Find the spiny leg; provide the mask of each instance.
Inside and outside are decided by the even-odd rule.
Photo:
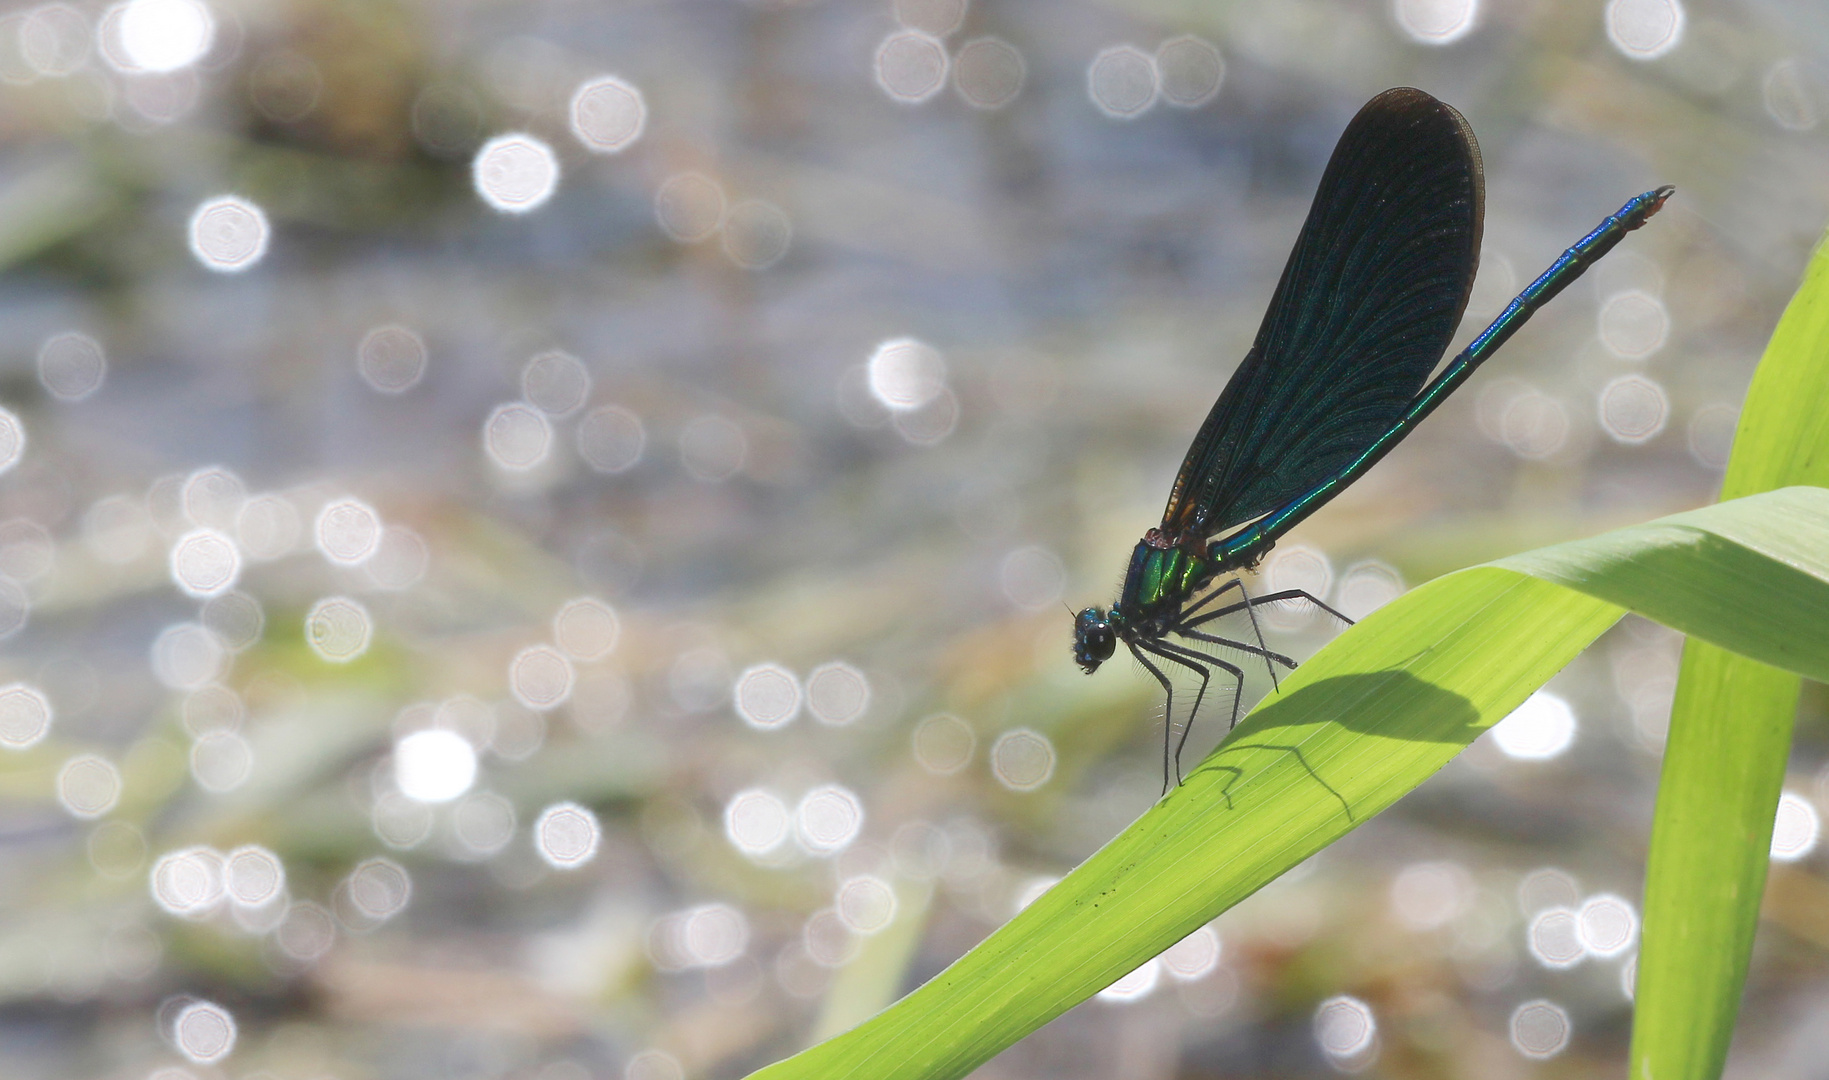
[[[1240,590],[1241,601],[1244,605],[1247,616],[1260,648],[1268,649],[1259,623],[1256,617],[1255,607],[1252,603],[1252,599],[1243,587],[1241,578]],[[1280,692],[1280,684],[1277,677],[1275,666],[1266,656],[1266,667],[1273,684],[1273,692]]]
[[[1165,713],[1165,731],[1163,749],[1163,783],[1162,794],[1166,795],[1169,789],[1169,777],[1170,763],[1169,756],[1172,731],[1172,711],[1173,691],[1172,684],[1165,674],[1158,667],[1143,656],[1142,647],[1134,642],[1126,642],[1134,656],[1155,678],[1163,688],[1166,696]]]
[[[1202,615],[1183,624],[1185,626],[1197,626],[1221,617],[1243,610],[1249,610],[1265,604],[1296,599],[1306,600],[1351,627],[1356,622],[1304,590],[1294,589],[1249,598],[1245,600]]]
[[[1267,663],[1279,663],[1292,671],[1298,663],[1291,657],[1269,650],[1260,650],[1245,643],[1183,628],[1177,628],[1174,632],[1180,636],[1237,650],[1266,659]]]
[[[1235,576],[1183,609],[1181,613],[1183,617],[1190,615],[1235,588],[1243,591],[1242,580]]]
[[[1199,633],[1193,628],[1242,609],[1250,614],[1256,605],[1285,597],[1284,593],[1267,598],[1253,598],[1246,593],[1241,580],[1235,578],[1177,616],[1176,620],[1166,628],[1167,632],[1225,646],[1265,659],[1274,686],[1276,682],[1275,664],[1281,662],[1285,667],[1293,669],[1297,664],[1291,658],[1268,649],[1254,616],[1252,625],[1258,641],[1256,646],[1240,641]],[[1237,588],[1244,598],[1239,602],[1195,618],[1188,618],[1187,613],[1232,588]]]
[[[1201,684],[1175,749],[1173,757],[1175,778],[1178,786],[1182,781],[1181,754],[1210,683],[1210,672],[1206,666],[1198,661],[1211,659],[1203,655],[1158,639],[1142,647],[1165,659],[1195,671],[1201,679]],[[1238,693],[1235,689],[1233,712],[1235,721],[1238,705]],[[1167,762],[1167,748],[1165,744],[1165,774]]]
[[[1239,718],[1243,681],[1243,672],[1241,668],[1217,657],[1165,642],[1158,642],[1164,649],[1171,650],[1189,659],[1182,660],[1186,665],[1202,671],[1204,694],[1207,672],[1203,666],[1192,657],[1223,669],[1234,678],[1235,687],[1228,732],[1235,728]],[[1175,751],[1174,758],[1177,775],[1179,779],[1181,755],[1190,734],[1194,717],[1191,713]]]
[[[1167,627],[1165,633],[1170,633],[1180,636],[1190,637],[1231,648],[1251,656],[1281,663],[1286,667],[1293,669],[1296,665],[1295,661],[1281,653],[1255,646],[1247,642],[1210,635],[1188,629],[1185,625],[1177,624]]]
[[[1260,647],[1265,644],[1261,628],[1256,618],[1255,609],[1264,604],[1296,599],[1306,600],[1349,625],[1353,625],[1353,621],[1308,592],[1300,589],[1285,590],[1258,597],[1248,596],[1240,582],[1240,591],[1244,598],[1239,602],[1181,623],[1176,629],[1177,633],[1235,647],[1241,647],[1238,643],[1205,637],[1192,632],[1191,628],[1241,610],[1246,612]],[[1246,651],[1265,657],[1274,688],[1281,690],[1274,665],[1268,662],[1272,655],[1265,649],[1254,650],[1244,646]]]

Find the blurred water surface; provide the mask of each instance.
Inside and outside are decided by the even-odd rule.
[[[1159,781],[1160,695],[1129,663],[1081,677],[1062,605],[1107,604],[1199,421],[1250,341],[1338,131],[1377,90],[1417,84],[1462,109],[1482,140],[1488,238],[1463,341],[1560,251],[1633,193],[1673,182],[1670,208],[1564,295],[1384,464],[1293,535],[1261,571],[1271,587],[1308,587],[1357,616],[1447,569],[1711,500],[1757,355],[1829,214],[1829,15],[1812,4],[1664,0],[1230,4],[916,0],[648,3],[133,0],[18,6],[0,14],[0,1040],[0,1073],[25,1079],[734,1078],[857,1021],[949,963],[1151,804]],[[1631,618],[1446,771],[1382,817],[979,1071],[982,1077],[1615,1076],[1624,1065],[1643,852],[1680,641]],[[1823,694],[1810,691],[1732,1076],[1817,1077],[1829,1015],[1829,920],[1817,822],[1829,794]],[[1265,613],[1277,647],[1305,656],[1334,629],[1295,609]]]

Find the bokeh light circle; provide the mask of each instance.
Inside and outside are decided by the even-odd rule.
[[[190,596],[202,598],[218,596],[233,588],[240,576],[241,556],[238,547],[230,537],[214,529],[205,528],[191,531],[178,539],[171,551],[169,562],[170,575],[178,588]]]
[[[771,203],[756,199],[747,199],[732,205],[722,224],[723,249],[732,261],[745,269],[762,270],[774,265],[786,255],[792,240],[792,223],[786,211]]]
[[[1382,562],[1369,560],[1348,567],[1340,576],[1335,607],[1349,618],[1359,621],[1403,593],[1406,588],[1402,575],[1394,568]]]
[[[1350,996],[1340,995],[1323,1001],[1316,1009],[1313,1020],[1313,1032],[1316,1043],[1326,1056],[1338,1064],[1355,1064],[1376,1048],[1377,1024],[1374,1012],[1366,1002]]]
[[[1601,306],[1598,317],[1598,334],[1603,345],[1615,356],[1630,360],[1644,360],[1662,350],[1670,334],[1670,318],[1668,309],[1661,299],[1645,291],[1633,289],[1617,293],[1607,298]]]
[[[875,80],[882,91],[894,100],[906,104],[917,104],[933,97],[945,84],[949,68],[949,60],[944,44],[934,37],[916,30],[901,30],[888,35],[877,47],[874,63]]]
[[[1271,592],[1301,591],[1325,600],[1332,588],[1335,569],[1325,552],[1306,544],[1284,544],[1273,551],[1262,567],[1266,586]],[[1315,608],[1305,601],[1297,599],[1255,609],[1266,623],[1280,629],[1298,629],[1315,621]]]
[[[605,154],[618,153],[638,140],[645,129],[647,114],[645,99],[637,87],[621,78],[606,75],[582,83],[573,94],[569,110],[571,130],[581,143],[593,152]]]
[[[605,405],[591,410],[580,421],[574,435],[579,455],[593,470],[610,476],[625,472],[641,461],[646,442],[646,432],[641,418],[632,411],[617,405]]]
[[[555,643],[574,660],[587,663],[601,660],[615,650],[620,634],[620,621],[613,607],[601,599],[586,596],[574,599],[562,605],[554,615],[552,625]]]
[[[861,800],[849,790],[834,783],[813,788],[802,797],[795,811],[796,834],[803,847],[815,855],[832,855],[848,847],[860,834],[864,820],[864,810]]]
[[[144,863],[148,851],[144,835],[136,827],[126,822],[115,820],[101,823],[90,832],[85,847],[90,865],[103,877],[115,881],[124,881],[133,877]]]
[[[1097,54],[1087,68],[1088,93],[1093,103],[1103,114],[1112,119],[1128,120],[1144,115],[1157,100],[1160,92],[1160,76],[1155,57],[1129,44],[1106,49]]]
[[[533,832],[536,851],[549,865],[562,870],[576,869],[590,862],[596,855],[601,838],[601,829],[596,815],[586,808],[574,802],[562,802],[546,807],[537,818]]]
[[[716,181],[701,173],[688,172],[671,176],[659,186],[654,199],[654,212],[657,223],[674,240],[681,243],[695,243],[707,239],[719,230],[726,214],[727,202],[723,189]]]
[[[832,726],[845,726],[858,720],[867,712],[871,698],[869,681],[863,672],[848,663],[834,661],[815,667],[808,675],[805,685],[805,700],[807,709],[818,722]]]
[[[1052,743],[1045,735],[1028,728],[1017,728],[1001,734],[993,745],[990,754],[992,772],[1000,784],[1013,791],[1028,792],[1039,789],[1052,777],[1057,757]]]
[[[373,622],[365,606],[349,597],[333,596],[317,601],[310,610],[305,621],[307,643],[322,659],[335,663],[346,663],[354,660],[367,650],[373,633]]]
[[[194,65],[208,53],[215,39],[215,21],[208,7],[198,0],[130,0],[120,8],[116,30],[121,51],[136,70],[153,73],[172,72]]]
[[[150,662],[155,677],[166,686],[175,690],[195,690],[216,681],[229,660],[228,651],[214,633],[200,623],[188,622],[166,627],[154,640],[150,649]]]
[[[570,415],[581,407],[589,396],[592,382],[588,369],[577,357],[559,350],[551,350],[534,355],[522,369],[521,386],[524,400],[546,414],[556,418]]]
[[[749,452],[748,438],[741,425],[718,413],[710,413],[692,418],[682,428],[679,435],[679,447],[682,467],[695,479],[707,483],[722,483],[741,472],[748,460]]]
[[[844,880],[838,887],[834,907],[840,919],[854,933],[868,936],[884,930],[894,921],[899,907],[897,895],[890,883],[874,875],[861,875]]]
[[[220,465],[197,469],[184,478],[179,492],[183,515],[196,524],[208,528],[225,531],[235,526],[237,519],[247,500],[246,484],[231,470]]]
[[[745,856],[759,858],[777,850],[792,832],[793,818],[786,803],[774,792],[759,788],[751,788],[739,792],[730,799],[725,810],[725,831],[727,839]]]
[[[1160,983],[1161,965],[1159,959],[1151,958],[1118,979],[1097,994],[1098,999],[1109,1003],[1122,1004],[1140,1001],[1151,995]]]
[[[747,948],[750,935],[748,921],[740,911],[727,904],[714,903],[695,906],[677,916],[677,943],[690,968],[714,968],[729,964],[741,957]]]
[[[357,365],[360,376],[369,387],[382,394],[401,394],[417,385],[423,378],[429,362],[429,351],[424,339],[411,328],[392,324],[374,327],[364,335],[357,346]]]
[[[539,410],[525,403],[515,402],[498,406],[485,421],[483,436],[485,452],[494,465],[511,472],[524,472],[539,466],[548,459],[553,439],[553,429],[545,415]]]
[[[156,904],[168,914],[194,919],[205,917],[227,897],[223,876],[224,857],[218,852],[203,845],[167,853],[154,862],[148,878],[150,892]]]
[[[265,561],[280,558],[294,550],[302,533],[302,523],[299,513],[289,500],[280,495],[264,494],[249,498],[238,515],[235,529],[243,554],[252,561]]]
[[[94,394],[102,385],[107,373],[107,357],[102,347],[93,337],[72,331],[51,336],[42,343],[37,354],[37,371],[40,382],[54,398],[67,403],[79,402]]]
[[[264,211],[254,203],[235,196],[225,195],[206,200],[197,207],[189,221],[188,234],[192,253],[207,269],[224,273],[234,273],[247,270],[259,262],[267,252],[271,230]]]
[[[374,509],[359,500],[347,498],[326,503],[315,520],[314,537],[317,548],[325,558],[335,564],[351,567],[360,566],[374,555],[378,548],[382,530],[381,519]]]
[[[253,749],[247,740],[235,731],[219,730],[206,733],[193,743],[189,757],[191,773],[200,788],[219,795],[240,788],[250,776],[254,765]]]
[[[1052,608],[1061,600],[1067,583],[1066,568],[1060,558],[1047,548],[1037,545],[1028,545],[1009,552],[999,565],[999,584],[1006,599],[1018,609],[1037,612]]]
[[[273,942],[283,955],[297,963],[308,964],[324,956],[335,943],[337,932],[336,921],[329,911],[320,905],[309,901],[290,903],[283,918],[273,934]]]
[[[1572,1032],[1571,1021],[1566,1009],[1542,998],[1520,1004],[1511,1015],[1509,1026],[1510,1040],[1515,1049],[1525,1057],[1535,1060],[1543,1060],[1556,1056],[1568,1046]]]
[[[411,899],[412,889],[411,878],[403,867],[389,859],[377,858],[360,862],[343,881],[342,892],[356,914],[374,924],[390,919],[404,909]]]
[[[1578,934],[1586,954],[1605,958],[1619,956],[1635,945],[1638,928],[1638,914],[1630,902],[1614,894],[1602,893],[1586,899],[1577,912]]]
[[[1805,797],[1788,791],[1781,794],[1776,812],[1769,854],[1773,860],[1784,862],[1798,861],[1811,853],[1817,845],[1821,829],[1820,817],[1814,805]]]
[[[16,682],[0,687],[0,746],[10,750],[24,750],[40,742],[49,732],[54,717],[51,702],[43,692],[27,684]]]
[[[224,591],[203,602],[203,610],[199,611],[203,624],[229,652],[239,652],[258,642],[267,623],[267,613],[260,608],[260,601],[241,591]]]
[[[262,56],[247,73],[249,98],[257,110],[268,119],[284,125],[302,120],[314,110],[321,100],[325,85],[322,71],[310,57],[290,49],[281,49]]]
[[[1390,890],[1391,907],[1399,922],[1408,928],[1420,932],[1434,930],[1449,924],[1465,910],[1474,888],[1467,871],[1456,862],[1442,860],[1411,864],[1399,872],[1393,880]]]
[[[1191,982],[1205,977],[1218,966],[1222,953],[1221,940],[1217,931],[1211,925],[1200,927],[1163,952],[1159,958],[1165,973],[1177,981]]]
[[[559,649],[544,644],[521,649],[511,661],[508,676],[510,690],[518,701],[530,709],[545,711],[561,705],[569,698],[575,684],[575,674],[570,661]]]
[[[1502,441],[1516,455],[1527,460],[1546,460],[1553,457],[1567,445],[1571,424],[1567,408],[1555,398],[1533,389],[1517,396],[1506,405],[1500,417],[1498,426]]]
[[[233,1050],[238,1035],[234,1018],[225,1007],[206,1001],[195,1001],[185,1006],[172,1021],[171,1037],[179,1052],[191,1061],[200,1064],[211,1064],[226,1058]]]
[[[972,727],[964,720],[954,715],[943,713],[928,717],[917,725],[912,736],[913,750],[917,760],[925,769],[937,775],[950,775],[958,772],[971,762],[976,746],[976,736]]]
[[[871,395],[883,406],[893,411],[917,410],[930,402],[945,389],[947,372],[944,357],[930,345],[910,337],[888,339],[878,345],[867,362],[867,380]]]
[[[1005,107],[1018,97],[1026,80],[1027,70],[1022,54],[1013,46],[1001,39],[988,37],[973,40],[962,45],[953,60],[953,79],[955,90],[970,105],[978,109],[993,110]]]
[[[52,570],[56,560],[56,543],[48,528],[29,518],[15,518],[0,522],[0,577],[19,583],[31,583],[41,580]]]
[[[964,23],[970,0],[892,0],[891,8],[896,21],[906,28],[923,32],[937,38],[945,38],[957,30]]]
[[[9,33],[9,49],[35,74],[51,78],[62,78],[76,74],[85,66],[89,55],[88,22],[86,15],[71,5],[59,2],[39,4],[13,16],[15,29]],[[10,81],[23,81],[17,76]]]
[[[1821,108],[1810,80],[1797,59],[1784,59],[1774,62],[1768,70],[1762,84],[1762,96],[1767,113],[1782,129],[1799,132],[1813,130],[1822,120]]]
[[[791,722],[799,713],[803,697],[800,685],[792,672],[779,664],[765,663],[750,667],[740,674],[733,688],[733,704],[738,715],[751,727],[766,730],[776,728]]]
[[[69,759],[59,772],[56,785],[58,801],[72,816],[85,820],[91,820],[105,815],[117,805],[122,791],[122,777],[119,769],[106,759],[94,754],[83,754]]]
[[[395,744],[393,758],[394,780],[401,793],[410,799],[424,803],[440,803],[452,801],[470,789],[477,776],[477,752],[470,742],[454,731],[431,729],[409,733]]]
[[[1578,724],[1573,710],[1565,699],[1549,691],[1535,691],[1521,706],[1491,728],[1491,739],[1506,756],[1518,760],[1537,761],[1557,758],[1573,744]]]
[[[484,203],[497,211],[510,214],[527,213],[546,203],[557,190],[560,178],[560,167],[557,157],[545,142],[527,133],[512,132],[490,139],[478,151],[472,163],[472,179],[475,190]]]
[[[0,640],[4,640],[21,630],[27,623],[31,609],[31,599],[23,585],[0,575]]]
[[[486,790],[469,794],[452,811],[453,834],[469,858],[486,858],[504,849],[513,837],[517,821],[514,805],[502,796]]]
[[[1421,44],[1437,46],[1451,44],[1464,38],[1476,28],[1479,15],[1479,0],[1394,0],[1393,13],[1398,25],[1411,40]]]
[[[1604,15],[1607,37],[1617,50],[1629,58],[1642,61],[1656,59],[1669,53],[1682,41],[1687,16],[1680,0],[1609,0]]]
[[[398,792],[386,791],[379,794],[371,808],[370,823],[373,832],[385,844],[397,850],[411,849],[425,840],[430,834],[434,824],[434,814],[427,804],[416,801]]]
[[[17,415],[4,407],[0,407],[0,475],[8,471],[22,458],[27,444],[25,428]]]
[[[1217,47],[1204,39],[1184,34],[1164,42],[1157,50],[1156,61],[1162,98],[1171,106],[1188,109],[1196,108],[1213,100],[1218,94],[1225,75],[1225,61]]]
[[[1587,957],[1587,948],[1582,938],[1579,912],[1558,905],[1538,912],[1531,920],[1527,928],[1527,947],[1531,956],[1541,965],[1554,971],[1573,967]]]
[[[391,525],[384,528],[374,554],[363,565],[363,571],[372,583],[383,590],[399,592],[409,589],[424,578],[429,568],[431,553],[426,541],[414,530],[398,525]]]
[[[260,908],[282,899],[285,891],[286,879],[284,865],[273,851],[258,845],[245,845],[230,852],[225,861],[224,871],[225,889],[231,902],[245,908]]]
[[[1671,408],[1668,396],[1659,383],[1642,375],[1630,374],[1615,377],[1598,394],[1598,417],[1603,430],[1616,442],[1631,445],[1641,444],[1654,438],[1664,430]]]

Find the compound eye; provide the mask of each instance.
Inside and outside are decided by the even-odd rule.
[[[1076,618],[1076,650],[1083,664],[1089,660],[1095,663],[1109,658],[1114,652],[1117,637],[1104,613],[1095,608],[1088,608],[1081,611]]]
[[[1115,650],[1116,636],[1108,624],[1100,624],[1088,637],[1087,641],[1088,651],[1101,660],[1109,659]]]

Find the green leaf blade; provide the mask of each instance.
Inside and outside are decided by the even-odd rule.
[[[1698,640],[1700,631],[1691,631],[1680,670],[1649,849],[1630,1074],[1636,1080],[1716,1080],[1725,1066],[1747,970],[1766,876],[1771,830],[1788,757],[1800,681],[1796,676]],[[1724,500],[1796,485],[1829,486],[1829,246],[1818,245],[1801,285],[1775,329],[1744,403],[1723,487]],[[1806,662],[1793,669],[1824,680],[1820,664]]]
[[[1780,635],[1762,633],[1753,614],[1772,612],[1798,587],[1829,590],[1829,566],[1786,557],[1829,546],[1829,492],[1777,492],[1462,572],[1423,585],[1369,616],[1303,665],[1172,793],[1018,916],[933,980],[863,1025],[758,1074],[776,1080],[804,1077],[959,1077],[1151,957],[1411,791],[1516,706],[1631,607],[1653,608],[1776,663],[1797,652],[1829,656],[1829,619],[1804,620]],[[1665,573],[1701,584],[1672,595]],[[1659,573],[1647,576],[1634,560],[1657,560]]]
[[[1694,640],[1686,645],[1660,783],[1647,876],[1645,930],[1638,967],[1632,1058],[1634,1077],[1718,1077],[1724,1067],[1747,972],[1766,874],[1776,805],[1781,792],[1800,686],[1796,675]]]

